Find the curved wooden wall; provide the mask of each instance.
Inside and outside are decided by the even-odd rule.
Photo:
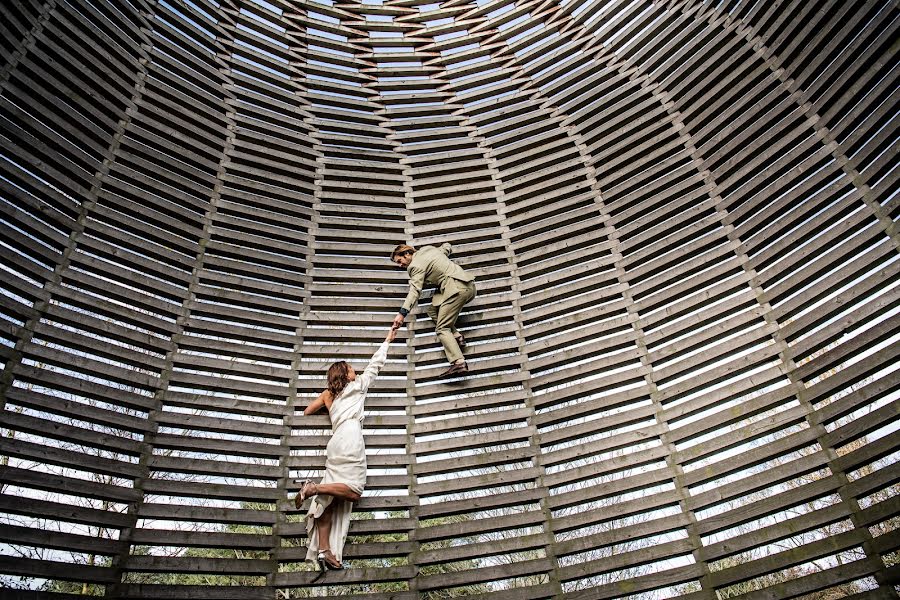
[[[0,566],[8,598],[17,586],[98,593],[117,598],[272,598],[345,595],[377,599],[463,595],[500,600],[555,598],[791,598],[815,592],[895,599],[898,580],[898,321],[897,3],[892,1],[506,0],[320,0],[14,0],[0,3],[0,192],[2,199]],[[291,502],[299,476],[320,476],[329,432],[326,416],[302,417],[330,362],[343,357],[363,367],[405,294],[405,277],[386,256],[401,241],[454,244],[456,260],[478,275],[478,296],[461,317],[473,374],[463,382],[438,381],[445,360],[426,316],[416,312],[370,396],[366,433],[371,475],[345,553],[353,569],[319,579],[303,562],[305,529]]]

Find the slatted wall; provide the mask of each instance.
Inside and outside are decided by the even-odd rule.
[[[16,0],[0,3],[0,242],[3,254],[0,294],[0,598],[62,598],[84,593],[115,598],[424,598],[545,599],[897,598],[900,584],[900,404],[900,251],[897,153],[898,7],[895,1],[645,0]],[[411,315],[367,401],[368,486],[352,520],[345,558],[351,568],[319,578],[305,561],[305,524],[293,505],[297,478],[322,476],[328,416],[302,416],[335,359],[365,366],[406,293],[406,277],[387,258],[398,243],[454,245],[453,259],[477,276],[478,295],[461,316],[470,376],[440,381],[445,358],[423,309]]]

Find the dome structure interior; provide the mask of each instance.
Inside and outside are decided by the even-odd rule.
[[[900,432],[900,310],[897,160],[898,5],[895,1],[619,0],[15,0],[0,3],[0,400],[0,596],[48,599],[87,594],[116,598],[267,599],[350,597],[362,600],[471,597],[488,600],[897,598],[900,584]],[[355,511],[344,556],[351,568],[319,576],[306,557],[304,513],[293,508],[298,479],[322,477],[328,416],[302,413],[325,385],[325,370],[336,359],[364,368],[406,295],[408,277],[388,259],[395,244],[436,245],[451,242],[454,260],[476,276],[478,294],[461,315],[470,375],[450,382],[433,323],[420,308],[411,314],[366,402],[367,488]]]

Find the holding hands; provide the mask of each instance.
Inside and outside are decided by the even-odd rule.
[[[399,313],[394,317],[392,324],[392,330],[395,331],[403,325],[405,318],[403,314]]]
[[[393,327],[389,329],[387,334],[384,340],[390,343],[393,342],[397,334],[397,328]]]

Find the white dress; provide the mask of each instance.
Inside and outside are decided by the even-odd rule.
[[[366,481],[367,466],[362,427],[364,402],[367,391],[385,362],[390,342],[385,341],[376,352],[362,374],[357,375],[356,379],[348,384],[341,393],[332,403],[330,414],[333,434],[326,447],[326,471],[321,483],[343,483],[357,493],[362,494]],[[343,501],[332,511],[332,524],[330,534],[330,548],[338,561],[342,561],[342,552],[348,531],[352,506],[351,502]],[[307,560],[315,561],[319,550],[318,533],[314,519],[319,518],[334,498],[328,495],[312,496],[312,502],[306,517],[308,540]]]

